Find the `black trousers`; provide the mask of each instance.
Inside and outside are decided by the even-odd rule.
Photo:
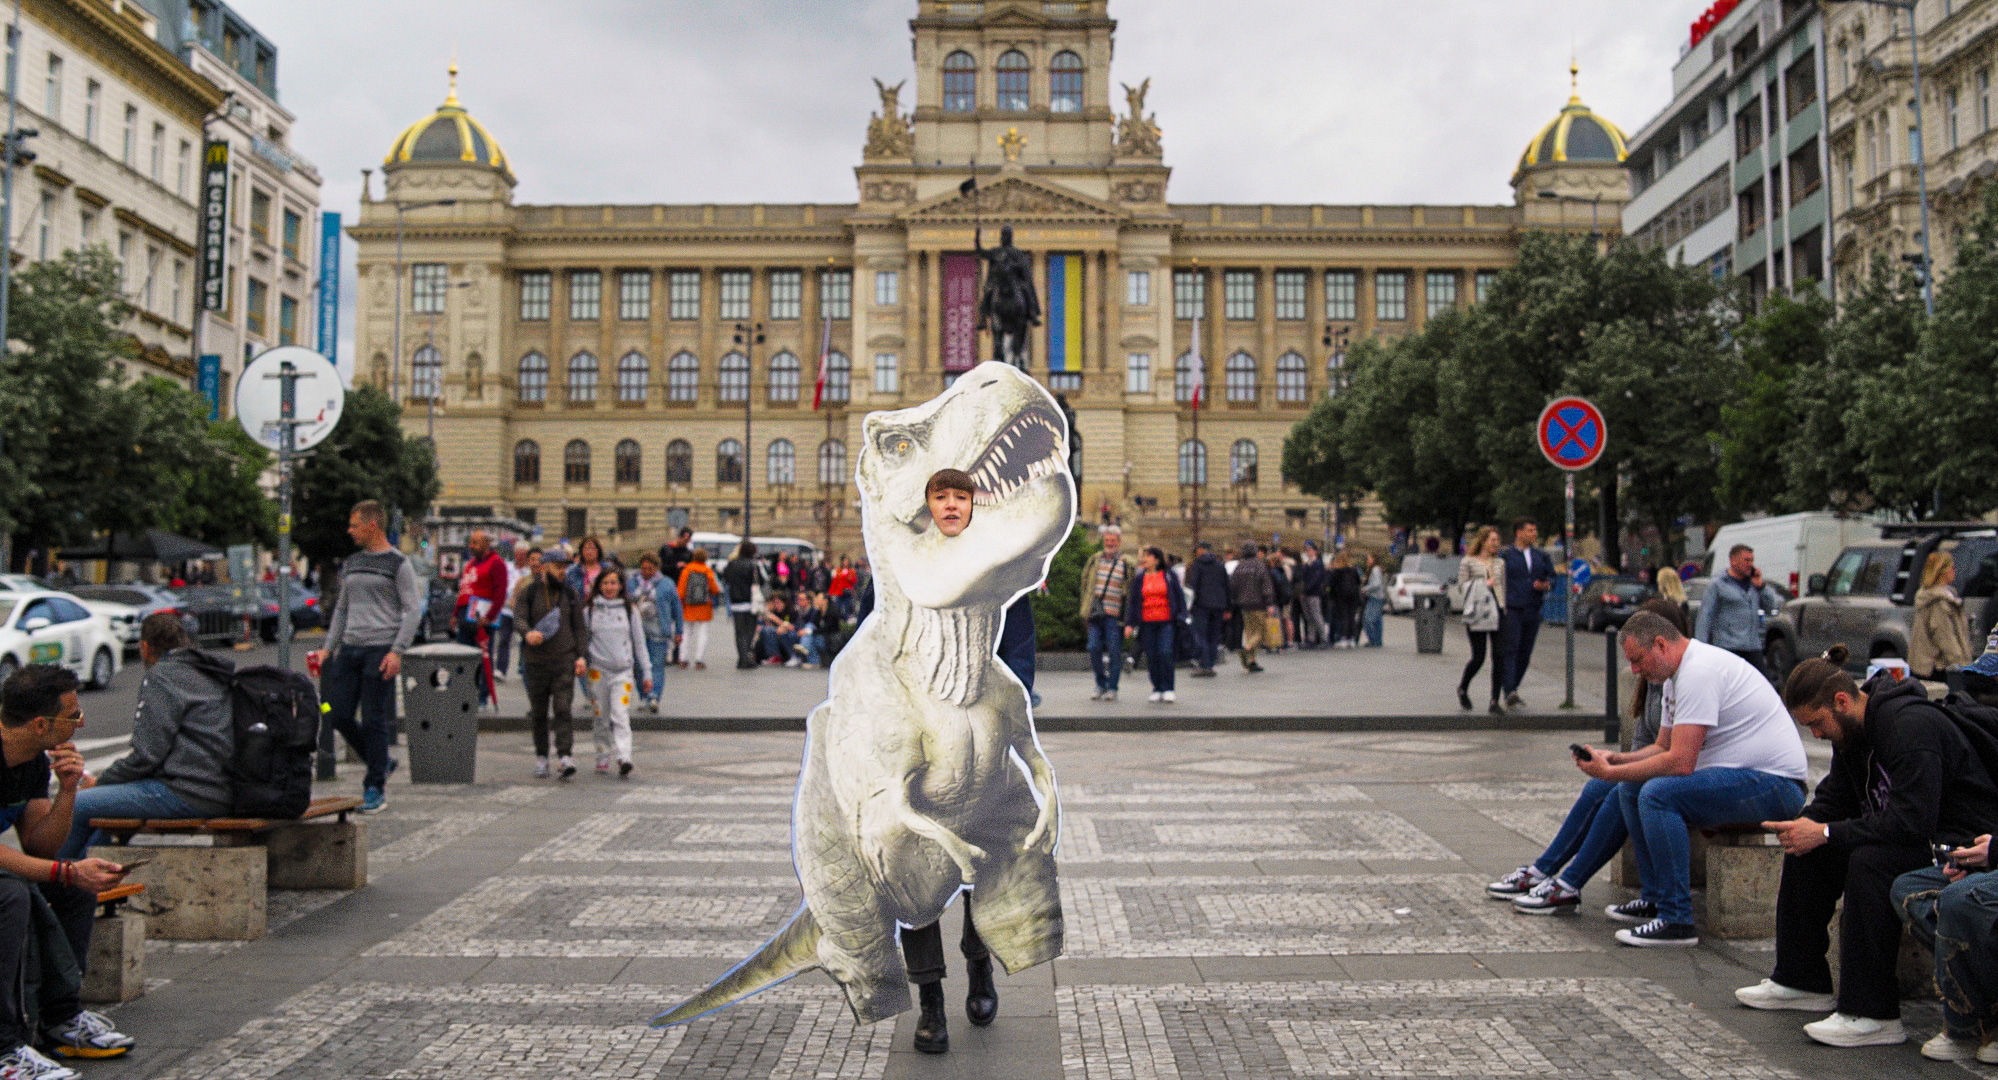
[[[550,754],[551,710],[555,753],[560,756],[570,756],[573,749],[572,705],[576,682],[573,666],[538,667],[523,663],[522,673],[529,704],[529,713],[536,756],[546,757]]]
[[[1359,606],[1358,602],[1352,599],[1333,596],[1327,600],[1329,611],[1327,636],[1333,641],[1351,641],[1357,638],[1356,628]]]
[[[1896,967],[1903,924],[1891,901],[1890,890],[1896,876],[1933,864],[1925,848],[1876,846],[1837,848],[1828,844],[1802,856],[1785,856],[1776,907],[1777,935],[1776,964],[1771,979],[1789,988],[1816,993],[1831,993],[1834,987],[1826,954],[1830,943],[1828,922],[1840,897],[1844,899],[1839,946],[1840,970],[1836,1011],[1849,1015],[1884,1020],[1900,1017]]]
[[[922,927],[901,929],[900,939],[910,980],[915,986],[941,982],[946,974],[946,964],[939,923],[935,922]],[[988,950],[974,927],[970,894],[966,893],[962,899],[964,910],[964,926],[960,944],[961,953],[969,960],[981,960],[989,957]]]
[[[1488,649],[1491,655],[1489,672],[1491,698],[1495,701],[1501,697],[1504,671],[1503,654],[1499,631],[1482,631],[1466,630],[1472,652],[1460,678],[1459,692],[1467,692],[1473,679],[1486,662]]]
[[[79,889],[38,886],[11,874],[0,873],[0,1044],[10,1048],[35,1041],[38,1034],[22,1022],[27,1019],[44,1028],[73,1019],[82,1008],[80,999],[81,961],[75,946],[76,930],[81,929],[81,946],[87,956],[90,920],[93,916],[94,895]],[[81,902],[81,921],[75,911]]]
[[[755,612],[747,613],[731,613],[737,656],[737,668],[753,668],[757,664],[755,642],[757,618]]]

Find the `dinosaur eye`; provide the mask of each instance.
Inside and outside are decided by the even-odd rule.
[[[905,433],[888,432],[879,437],[878,444],[883,453],[897,457],[907,455],[913,448],[913,442]]]

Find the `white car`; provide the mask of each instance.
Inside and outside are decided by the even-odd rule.
[[[58,664],[75,672],[92,690],[108,687],[120,668],[122,643],[104,616],[91,613],[77,598],[56,591],[44,589],[35,591],[11,590],[0,593],[0,682],[26,664]]]
[[[115,635],[125,648],[137,648],[144,612],[138,606],[110,601],[84,598],[49,586],[26,574],[0,573],[0,595],[30,591],[54,591],[67,596],[94,614],[103,615],[109,623]]]
[[[1395,613],[1405,613],[1414,611],[1417,595],[1441,595],[1445,592],[1438,580],[1432,575],[1421,573],[1403,573],[1394,575],[1389,585],[1387,602],[1389,610]]]

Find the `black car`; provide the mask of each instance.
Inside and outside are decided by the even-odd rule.
[[[1636,577],[1599,577],[1584,588],[1576,608],[1575,622],[1591,632],[1601,632],[1613,628],[1620,629],[1632,613],[1655,592]]]
[[[292,579],[289,583],[291,618],[294,632],[324,627],[330,615],[321,611],[319,594]],[[276,598],[276,583],[266,582],[259,585],[261,599],[273,603]]]
[[[183,610],[195,617],[197,639],[209,642],[240,640],[245,637],[245,614],[230,585],[188,587],[180,591]],[[276,642],[278,635],[278,607],[272,595],[266,595],[261,588],[252,593],[253,610],[248,615],[248,621],[263,642]]]

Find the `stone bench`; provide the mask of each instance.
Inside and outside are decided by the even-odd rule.
[[[1698,830],[1707,839],[1705,852],[1706,932],[1713,937],[1724,939],[1766,938],[1775,936],[1775,910],[1784,853],[1776,834],[1755,823],[1737,823]]]
[[[143,994],[145,986],[145,965],[146,916],[127,907],[126,901],[145,890],[142,884],[128,883],[97,893],[96,900],[99,906],[81,988],[82,999],[88,1003],[118,1003],[132,1000]]]
[[[142,850],[154,861],[133,871],[131,880],[146,887],[153,910],[149,929],[155,936],[175,940],[252,940],[265,934],[266,888],[323,889],[357,889],[367,882],[367,835],[365,822],[348,818],[362,803],[358,796],[316,798],[298,819],[220,818],[196,819],[144,819],[92,818],[90,825],[110,835],[112,845],[91,848],[90,855],[120,862],[131,861],[134,836],[209,837],[209,845],[145,845]]]

